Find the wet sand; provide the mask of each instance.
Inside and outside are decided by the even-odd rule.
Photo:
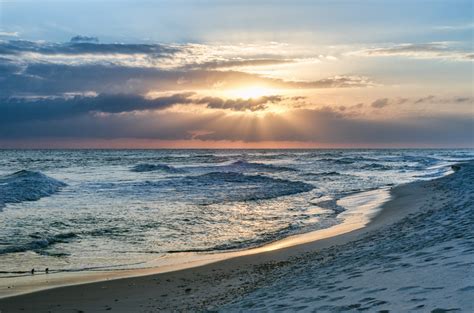
[[[289,310],[348,311],[352,310],[417,309],[428,311],[438,309],[459,309],[468,311],[472,306],[474,283],[473,273],[474,239],[472,228],[474,209],[472,199],[474,164],[464,164],[456,173],[433,181],[413,183],[396,187],[391,190],[393,199],[383,205],[382,209],[366,227],[331,237],[289,247],[229,259],[198,267],[165,273],[63,287],[0,299],[0,311],[5,312],[141,312],[215,310],[232,311]]]

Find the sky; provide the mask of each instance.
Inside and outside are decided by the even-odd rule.
[[[0,148],[275,148],[474,147],[474,1],[403,1],[364,0],[342,1],[251,1],[209,0],[205,1],[81,0],[0,0]]]

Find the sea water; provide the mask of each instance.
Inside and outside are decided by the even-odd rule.
[[[416,180],[436,178],[449,173],[451,164],[474,158],[474,150],[389,150],[0,150],[0,278],[27,274],[31,268],[48,268],[52,271],[71,271],[125,269],[146,267],[156,259],[182,253],[215,253],[253,248],[293,235],[330,227],[341,223],[349,206],[359,202],[368,206],[370,191]],[[355,200],[348,203],[348,194]]]

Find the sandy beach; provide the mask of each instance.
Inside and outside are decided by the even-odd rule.
[[[432,181],[422,181],[394,187],[391,191],[392,199],[383,205],[382,209],[366,227],[332,237],[275,250],[233,258],[198,267],[165,273],[62,287],[0,299],[0,312],[99,312],[214,311],[332,311],[394,311],[446,312],[451,311],[472,312],[474,308],[474,231],[472,227],[474,216],[472,193],[474,189],[474,162],[461,164],[455,173]]]

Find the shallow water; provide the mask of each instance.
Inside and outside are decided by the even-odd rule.
[[[433,179],[449,172],[449,165],[461,160],[474,159],[474,150],[62,150],[5,150],[0,153],[0,275],[7,276],[16,275],[35,267],[71,271],[89,269],[133,268],[147,266],[148,262],[172,253],[201,251],[205,252],[226,251],[254,247],[292,235],[328,227],[340,223],[349,204],[338,200],[345,196],[420,179]],[[367,197],[354,196],[352,201],[370,206],[370,193],[366,193]]]

